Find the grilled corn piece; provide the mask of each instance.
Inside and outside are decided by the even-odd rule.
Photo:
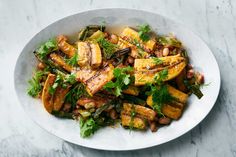
[[[71,67],[73,66],[71,66],[65,62],[65,61],[62,56],[59,55],[55,53],[51,53],[50,55],[50,59],[58,66],[62,67],[64,69],[69,72],[71,72],[73,68]]]
[[[169,92],[171,96],[173,96],[176,100],[177,101],[184,104],[187,102],[188,96],[188,95],[180,91],[169,85],[167,85],[168,91]],[[147,104],[150,106],[152,106],[153,102],[152,101],[152,96],[148,96],[147,100]]]
[[[168,74],[164,81],[167,81],[172,79],[179,75],[184,68],[185,68],[186,64],[185,58],[184,58],[177,55],[175,56],[171,56],[159,58],[162,62],[162,64],[156,64],[155,59],[135,59],[134,67],[135,69],[135,75],[134,73],[135,79],[135,85],[144,85],[147,83],[153,83],[155,75],[159,72],[165,69],[169,70],[168,71]]]
[[[53,110],[55,111],[59,111],[61,108],[64,102],[65,97],[68,92],[70,88],[70,86],[66,87],[65,89],[61,87],[58,87],[55,92],[53,100]]]
[[[155,40],[151,40],[153,39],[146,41],[148,42],[142,42],[142,41],[139,36],[138,32],[134,30],[129,27],[126,27],[121,34],[121,36],[131,38],[129,39],[135,40],[142,44],[145,49],[148,49],[152,51],[154,48],[156,43]]]
[[[78,70],[76,73],[76,79],[80,82],[84,83],[89,79],[96,74],[96,71],[89,68],[85,68]]]
[[[53,109],[53,97],[49,92],[50,87],[54,84],[56,77],[56,75],[52,74],[48,74],[47,78],[44,85],[42,95],[42,101],[45,108],[47,112],[51,113]]]
[[[140,105],[136,105],[127,103],[124,103],[123,106],[123,110],[122,110],[125,114],[130,115],[132,111],[145,118],[146,119],[151,120],[151,121],[155,119],[156,113],[156,112],[151,109],[148,108]]]
[[[56,38],[57,42],[58,48],[64,53],[70,57],[70,58],[74,56],[77,51],[75,47],[74,47],[68,43],[67,42],[67,37],[63,36],[65,35],[60,35]]]
[[[93,76],[85,82],[86,89],[89,94],[92,95],[96,93],[98,91],[108,82],[112,80],[114,76],[113,75],[114,66],[111,64],[108,65],[104,67],[104,68],[97,71],[94,76]]]
[[[121,114],[121,122],[122,126],[127,127],[132,127],[138,129],[142,129],[140,130],[146,129],[146,125],[145,120],[138,117],[135,117],[131,118],[131,116],[125,114]]]
[[[96,68],[100,66],[102,61],[102,56],[100,48],[98,44],[97,43],[89,42],[78,42],[78,56],[79,58],[78,63],[81,67],[90,66],[93,68]]]
[[[169,85],[167,85],[168,91],[172,97],[173,96],[175,99],[175,100],[169,103],[163,105],[162,108],[162,113],[166,116],[173,119],[178,119],[181,115],[185,105],[187,101],[188,95],[180,91]],[[148,96],[147,100],[147,104],[150,106],[152,106],[153,105],[152,96]]]
[[[168,117],[176,120],[179,119],[182,114],[182,109],[178,108],[168,104],[164,104],[166,105],[163,105],[162,109],[162,113],[166,116]]]
[[[149,56],[149,54],[143,50],[138,48],[138,47],[121,38],[119,36],[118,44],[117,44],[120,49],[122,49],[130,47],[131,49],[131,53],[130,55],[135,58],[145,58]]]
[[[96,40],[100,38],[104,37],[104,33],[101,31],[99,30],[97,31],[88,38],[90,40]]]

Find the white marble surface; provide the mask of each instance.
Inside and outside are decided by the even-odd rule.
[[[0,156],[83,156],[110,156],[134,156],[183,157],[200,156],[213,157],[217,156],[236,157],[236,106],[235,102],[236,88],[236,82],[234,78],[236,73],[236,37],[236,1],[224,0],[151,0],[147,1],[141,0],[72,0],[57,0],[53,1],[39,0],[0,0],[0,73],[1,71],[0,83]],[[109,8],[112,7],[125,7],[145,10],[155,12],[180,22],[194,31],[207,43],[213,52],[220,66],[222,81],[222,85],[219,98],[213,109],[204,121],[190,132],[175,140],[166,144],[148,149],[126,152],[109,152],[90,149],[74,145],[64,141],[48,133],[32,122],[22,109],[15,95],[13,83],[13,73],[14,67],[17,57],[24,46],[37,32],[51,23],[63,17],[80,12],[85,10],[99,8]]]

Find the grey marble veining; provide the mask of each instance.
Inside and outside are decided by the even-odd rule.
[[[0,70],[1,74],[0,81],[0,156],[86,156],[110,156],[132,156],[137,157],[141,156],[174,157],[189,157],[194,156],[198,157],[202,156],[211,157],[219,156],[236,157],[236,103],[235,105],[236,85],[235,77],[236,71],[236,9],[236,1],[230,0],[174,0],[151,0],[147,1],[141,0],[128,0],[124,1],[112,0],[73,0],[69,1],[63,0],[52,1],[40,0],[17,0],[13,1],[7,0],[0,0]],[[155,12],[168,17],[186,26],[195,32],[206,42],[213,52],[219,64],[222,78],[222,84],[219,97],[213,109],[203,122],[191,131],[179,138],[163,145],[142,150],[126,152],[113,152],[94,150],[74,145],[64,141],[48,133],[32,122],[22,109],[14,93],[13,78],[13,73],[14,67],[17,57],[24,46],[34,34],[53,22],[63,17],[89,9],[102,8],[107,7],[123,7],[139,9]]]

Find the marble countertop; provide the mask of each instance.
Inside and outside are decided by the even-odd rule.
[[[63,0],[50,1],[44,0],[0,0],[0,69],[1,73],[0,82],[0,157],[11,156],[79,156],[85,157],[90,156],[112,157],[119,156],[130,156],[139,157],[143,156],[172,157],[190,157],[194,156],[215,157],[236,157],[236,87],[235,75],[236,71],[236,33],[236,1],[226,0],[164,0],[151,0],[147,1],[141,0],[127,0],[123,1],[113,0],[69,0],[71,1]],[[183,24],[198,34],[208,45],[213,52],[219,64],[222,78],[222,85],[219,97],[213,109],[207,117],[196,127],[191,131],[177,139],[165,144],[147,149],[125,152],[118,152],[102,151],[86,148],[69,143],[46,132],[30,120],[21,107],[16,97],[13,84],[13,76],[14,66],[17,58],[26,43],[38,32],[43,28],[59,19],[82,11],[99,8],[113,8],[115,7],[141,9],[157,13],[163,15]]]

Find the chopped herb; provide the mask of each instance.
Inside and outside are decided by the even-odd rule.
[[[163,81],[168,75],[168,71],[169,70],[165,69],[158,73],[157,73],[154,79],[156,81],[152,84],[147,84],[148,87],[149,85],[150,91],[146,92],[146,95],[152,95],[153,106],[152,104],[153,109],[157,111],[160,116],[163,116],[163,113],[161,111],[163,104],[167,103],[173,100],[173,97],[169,94],[167,86],[163,83]]]
[[[158,65],[163,64],[163,61],[160,59],[156,57],[151,58],[153,59],[154,64]]]
[[[72,109],[74,109],[76,105],[77,100],[82,96],[84,95],[87,96],[89,95],[87,93],[84,86],[82,85],[84,84],[76,84],[76,86],[75,84],[73,88],[72,86],[72,89],[66,94],[65,98],[65,102],[70,103],[72,105]]]
[[[79,56],[78,58],[78,53],[75,53],[74,56],[68,59],[65,59],[66,63],[72,66],[76,66],[78,62]]]
[[[45,70],[41,71],[42,70],[38,71],[35,71],[34,75],[31,80],[28,81],[29,85],[28,90],[27,88],[27,92],[30,96],[34,97],[38,96],[38,95],[41,91],[43,87],[42,86],[40,83],[40,82],[44,75],[45,76],[48,72],[46,67]]]
[[[46,42],[39,47],[36,51],[38,57],[42,60],[50,53],[53,51],[57,50],[58,49],[56,39],[54,38],[52,39],[51,39]]]
[[[76,78],[75,74],[69,74],[65,76],[65,78],[64,82],[66,83],[73,84],[77,82],[76,79]]]
[[[87,137],[91,136],[96,131],[99,129],[99,126],[93,118],[86,119],[80,118],[80,136],[84,138]]]
[[[137,47],[138,54],[140,58],[143,58],[144,57],[146,52],[145,51],[141,44],[135,39],[133,40],[129,41]]]
[[[130,74],[127,74],[132,71],[133,71],[133,68],[129,66],[128,67],[122,68],[115,68],[113,72],[113,74],[115,78],[115,82],[110,81],[102,88],[106,89],[106,90],[111,92],[118,97],[119,96],[121,95],[122,90],[127,89],[129,84],[131,83],[133,79]]]
[[[149,40],[150,38],[149,34],[148,34],[151,30],[150,26],[147,24],[143,24],[145,25],[139,25],[138,28],[139,29],[138,33],[141,40],[145,42]]]
[[[56,79],[54,83],[49,89],[49,92],[52,96],[55,92],[57,87],[61,85],[63,82],[63,80],[62,75],[58,75],[57,74]]]
[[[162,36],[158,37],[158,39],[159,43],[165,46],[172,46],[180,48],[182,47],[182,43],[174,37],[170,36]]]
[[[97,39],[97,41],[102,49],[103,49],[103,54],[106,59],[110,59],[113,54],[117,49],[117,45],[114,44],[110,42],[106,39],[103,37],[101,37]]]

